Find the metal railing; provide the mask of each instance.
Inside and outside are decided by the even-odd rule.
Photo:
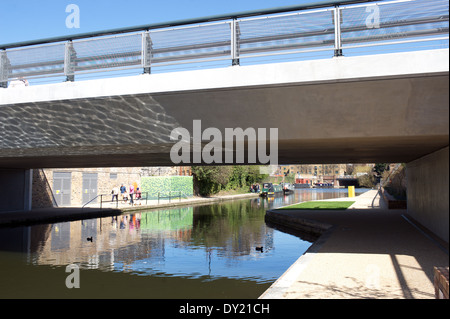
[[[61,77],[67,81],[74,81],[76,75],[116,70],[141,69],[145,73],[151,73],[153,68],[192,63],[207,63],[217,61],[230,61],[232,65],[240,65],[242,60],[261,57],[326,52],[331,52],[330,56],[340,56],[347,52],[375,46],[405,45],[404,50],[410,50],[413,43],[433,43],[439,46],[448,47],[449,19],[449,2],[445,0],[401,0],[373,2],[369,0],[343,0],[323,2],[295,7],[287,7],[257,12],[251,12],[137,27],[26,42],[0,45],[0,87],[7,87],[9,81],[24,78]]]
[[[115,201],[113,198],[113,194],[100,194],[91,199],[85,203],[82,207],[83,210],[87,205],[88,205],[100,198],[100,202],[99,203],[95,202],[94,204],[100,204],[99,208],[103,210],[103,203],[109,203],[114,204],[115,202],[115,207],[118,208],[120,202],[128,203],[128,198],[126,201],[122,200],[119,200],[119,195],[117,195]],[[134,198],[133,201],[136,201],[140,203],[140,202],[145,200],[145,206],[147,206],[148,200],[148,192],[141,193],[141,197],[142,198]],[[145,199],[142,195],[145,194]],[[132,194],[136,196],[136,193]]]
[[[117,208],[119,207],[119,203],[128,203],[130,199],[128,193],[127,200],[119,199],[120,194],[113,200],[113,194],[99,194],[85,203],[82,207],[83,210],[87,205],[92,204],[99,205],[99,208],[102,209],[104,208],[104,203],[109,203],[113,205]],[[169,191],[169,193],[164,193],[158,192],[157,200],[159,205],[161,200],[168,199],[169,203],[174,199],[178,198],[180,203],[182,198],[187,198],[192,197],[192,195],[188,195],[180,191]],[[149,192],[142,192],[140,198],[135,198],[136,192],[133,197],[134,203],[144,203],[144,206],[148,206],[148,200],[152,200],[149,196]],[[98,198],[100,201],[94,203]],[[153,200],[157,199],[155,198]]]
[[[181,201],[182,198],[186,198],[193,197],[180,191],[169,191],[169,194],[162,194],[162,196],[160,192],[158,192],[158,204],[160,204],[160,199],[168,199],[170,204],[172,199],[177,198],[178,198],[181,203]]]

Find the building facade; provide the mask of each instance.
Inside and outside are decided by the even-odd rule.
[[[371,170],[374,164],[306,164],[302,165],[281,165],[279,168],[279,172],[284,175],[289,174],[295,174],[296,180],[306,181],[314,183],[330,183],[336,186],[339,184],[335,181],[341,176],[350,175],[355,175],[359,173]]]
[[[108,199],[112,192],[113,188],[123,185],[128,188],[132,184],[135,188],[140,187],[141,177],[148,176],[160,176],[191,175],[190,167],[125,167],[117,168],[112,167],[110,168],[81,168],[49,169],[37,169],[33,170],[33,185],[32,208],[58,207],[73,206],[82,206],[89,202],[93,204],[99,202],[100,195],[104,196]]]

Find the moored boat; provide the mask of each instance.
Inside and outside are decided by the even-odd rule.
[[[275,194],[283,192],[283,189],[281,185],[275,185],[271,183],[263,183],[260,196],[274,196]]]
[[[281,183],[280,185],[282,186],[282,190],[284,194],[290,193],[294,192],[294,185],[290,183]]]

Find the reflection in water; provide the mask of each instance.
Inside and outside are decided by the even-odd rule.
[[[0,278],[0,297],[30,297],[61,296],[91,298],[129,297],[160,298],[213,298],[217,297],[256,298],[290,266],[312,243],[271,228],[264,223],[265,210],[301,201],[347,196],[346,190],[316,190],[302,189],[289,196],[235,201],[218,204],[158,210],[111,217],[52,224],[0,229],[0,266],[3,274]],[[89,289],[69,290],[64,286],[65,266],[76,263],[81,269],[81,288],[91,285]],[[41,273],[38,277],[33,276],[33,280],[46,280],[30,286],[23,278],[24,271],[28,274]],[[15,278],[13,287],[7,285],[8,279]],[[263,252],[255,250],[260,246],[264,247]],[[114,285],[109,289],[102,289],[109,285]]]

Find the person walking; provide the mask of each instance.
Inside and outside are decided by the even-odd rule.
[[[134,204],[133,198],[134,192],[134,187],[131,183],[129,187],[129,192],[130,200],[129,204],[132,205]]]
[[[136,205],[141,205],[142,191],[141,193],[139,186],[136,190],[135,195]]]
[[[123,201],[125,202],[127,201],[126,192],[126,188],[122,183],[120,189],[121,196]]]
[[[114,187],[112,190],[112,201],[113,203],[115,198],[118,203],[118,197],[119,191],[118,187]]]

